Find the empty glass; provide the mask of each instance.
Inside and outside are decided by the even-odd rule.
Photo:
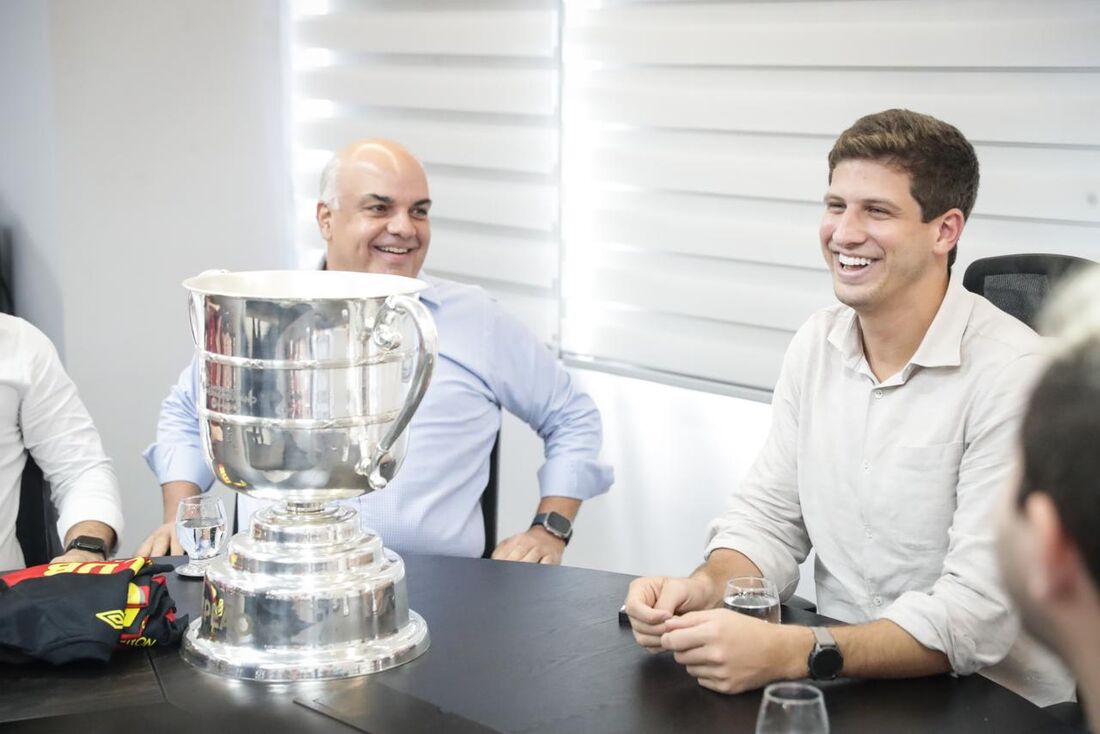
[[[756,734],[829,734],[829,725],[822,692],[814,686],[805,683],[787,682],[769,684],[765,689],[757,720]]]
[[[176,569],[177,573],[184,576],[199,577],[205,576],[206,565],[221,552],[226,540],[226,514],[223,502],[220,498],[207,495],[200,495],[184,498],[178,505],[176,527],[180,543],[190,559],[188,564]]]
[[[780,623],[780,599],[776,585],[765,577],[733,577],[727,583],[723,601],[725,608],[772,623]]]

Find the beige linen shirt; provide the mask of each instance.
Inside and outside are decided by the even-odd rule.
[[[718,547],[744,552],[788,597],[797,585],[799,565],[814,548],[817,602],[820,613],[852,624],[890,618],[926,647],[945,653],[955,673],[967,674],[1002,661],[1018,637],[1019,625],[997,571],[994,548],[995,508],[1011,470],[1016,434],[1028,391],[1041,365],[1039,337],[1024,325],[953,282],[916,353],[900,372],[879,383],[865,359],[857,314],[840,304],[818,312],[796,333],[786,355],[773,398],[772,426],[764,447],[724,513],[708,529],[707,555]],[[997,678],[1021,694],[1045,703],[1069,698],[1071,687],[1065,672],[1047,674],[1050,666],[1030,652],[1013,653],[1012,673]]]

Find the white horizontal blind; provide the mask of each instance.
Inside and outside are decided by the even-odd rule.
[[[929,113],[956,125],[975,143],[983,170],[977,207],[960,244],[956,276],[975,258],[1004,253],[1057,252],[1100,260],[1100,4],[1092,0],[909,0],[665,2],[566,0],[563,34],[563,354],[665,379],[698,378],[726,388],[772,389],[790,335],[816,309],[834,301],[816,239],[827,175],[826,155],[837,135],[863,114],[898,106]]]
[[[558,315],[557,292],[559,249],[559,2],[547,0],[319,0],[293,0],[295,199],[298,219],[297,244],[305,262],[324,251],[314,218],[320,171],[332,152],[361,137],[388,137],[401,142],[426,164],[432,199],[432,242],[424,269],[430,273],[484,286],[547,343],[556,340]]]

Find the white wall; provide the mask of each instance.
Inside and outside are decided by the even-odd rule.
[[[121,546],[126,553],[161,519],[160,490],[139,454],[153,438],[159,403],[192,353],[181,280],[204,269],[284,267],[291,263],[288,230],[289,174],[286,160],[281,3],[259,0],[174,3],[133,0],[87,3],[76,0],[53,0],[47,3],[6,3],[0,6],[0,87],[3,115],[0,217],[16,233],[16,296],[20,312],[54,339],[98,427],[121,480],[128,524]]]

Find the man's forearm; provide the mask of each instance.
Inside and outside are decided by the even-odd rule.
[[[116,544],[116,535],[114,529],[104,523],[97,521],[81,521],[72,526],[66,533],[63,544],[66,549],[71,541],[80,536],[92,536],[103,540],[107,549],[113,549]]]
[[[164,512],[164,523],[175,522],[178,505],[183,498],[197,495],[201,493],[200,488],[192,482],[184,481],[169,481],[162,485]]]
[[[731,578],[738,576],[762,576],[761,571],[749,558],[740,552],[732,549],[719,548],[713,551],[704,563],[693,572],[692,578],[700,580],[706,583],[709,589],[708,596],[708,606],[715,606],[720,603],[725,589],[726,582]]]
[[[830,628],[844,657],[842,676],[866,678],[901,678],[918,677],[949,672],[951,668],[950,662],[944,653],[923,646],[905,630],[892,621],[881,619],[871,623]]]

